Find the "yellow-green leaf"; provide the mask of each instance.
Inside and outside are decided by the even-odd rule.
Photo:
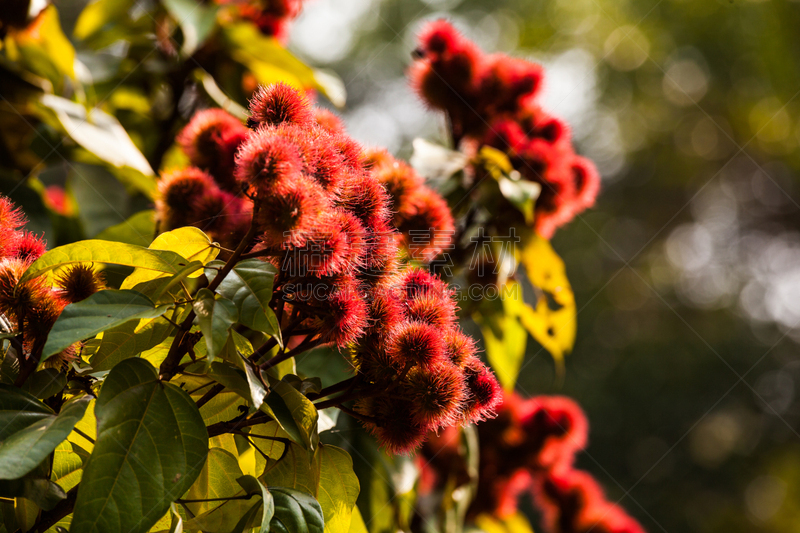
[[[512,281],[503,286],[500,292],[500,300],[488,301],[484,302],[476,316],[476,320],[481,327],[487,356],[489,362],[503,388],[509,391],[513,390],[525,354],[527,333],[520,322],[520,314],[525,306],[520,285],[516,282]]]

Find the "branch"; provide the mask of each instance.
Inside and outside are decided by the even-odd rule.
[[[42,533],[46,531],[56,524],[61,520],[73,512],[79,486],[80,484],[67,491],[67,498],[61,501],[51,510],[42,513],[36,523],[31,527],[30,531],[35,531]]]

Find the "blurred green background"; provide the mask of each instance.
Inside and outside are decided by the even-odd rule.
[[[445,16],[488,51],[503,51],[545,64],[545,108],[570,121],[579,152],[594,159],[604,176],[598,204],[556,234],[552,244],[565,261],[578,303],[578,338],[562,386],[557,383],[551,358],[535,344],[529,347],[518,389],[522,394],[563,393],[580,400],[591,420],[590,446],[577,465],[590,471],[650,532],[800,532],[800,413],[795,392],[800,374],[800,224],[798,177],[800,130],[800,2],[781,0],[471,0],[315,0],[307,3],[290,36],[289,47],[312,65],[334,69],[346,83],[349,103],[344,114],[351,134],[368,144],[382,144],[407,157],[413,137],[444,141],[444,118],[425,110],[402,77],[422,21]]]

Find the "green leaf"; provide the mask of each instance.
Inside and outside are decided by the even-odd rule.
[[[498,183],[501,194],[522,213],[525,218],[526,224],[533,225],[534,221],[534,213],[535,203],[541,192],[541,184],[521,179],[512,179],[502,176],[498,179]]]
[[[329,445],[320,445],[316,455],[319,471],[319,487],[316,495],[322,509],[325,520],[325,533],[347,533],[350,527],[352,513],[356,503],[360,488],[358,479],[353,471],[353,461],[349,454],[340,448]]]
[[[36,422],[0,441],[0,479],[14,479],[19,478],[31,471],[51,454],[61,442],[67,438],[75,425],[83,416],[91,397],[84,396],[65,403],[58,415],[52,415]]]
[[[324,520],[322,510],[318,502],[312,497],[300,491],[282,487],[269,487],[274,500],[275,513],[270,525],[270,531],[274,533],[324,533]]]
[[[116,21],[124,17],[134,2],[134,0],[97,0],[84,8],[79,17],[73,32],[74,36],[78,39],[85,39],[99,30],[107,23]]]
[[[100,344],[89,360],[92,367],[95,371],[109,370],[122,360],[136,356],[157,346],[168,337],[174,326],[163,318],[158,318],[147,322],[137,331],[141,324],[141,320],[131,320],[104,331]]]
[[[43,351],[43,360],[54,354],[58,353],[76,342],[80,341],[133,319],[154,318],[162,315],[168,310],[168,306],[156,307],[150,299],[137,291],[108,289],[100,291],[81,301],[67,305],[62,312],[50,332]]]
[[[48,479],[40,477],[27,476],[21,479],[5,480],[0,480],[0,498],[11,498],[20,497],[29,500],[44,510],[50,510],[60,502],[66,498],[66,493],[59,486]]]
[[[0,384],[0,442],[12,435],[35,423],[46,420],[54,415],[53,411],[34,396],[10,385]]]
[[[155,212],[152,210],[146,210],[135,214],[125,221],[121,223],[107,228],[97,235],[95,239],[131,244],[146,247],[150,244],[155,233]]]
[[[520,322],[520,315],[525,304],[522,298],[521,288],[517,282],[510,282],[501,288],[501,299],[483,302],[475,317],[476,322],[480,325],[487,357],[490,364],[503,388],[508,391],[513,390],[520,369],[524,358],[527,338],[527,332]]]
[[[20,282],[25,281],[66,266],[78,263],[97,263],[122,265],[144,270],[172,275],[176,274],[189,264],[188,260],[174,252],[163,250],[154,250],[128,244],[95,239],[81,241],[55,248],[44,254],[31,265],[22,276]]]
[[[69,490],[78,484],[82,476],[82,472],[84,460],[90,454],[76,445],[68,441],[62,441],[56,448],[54,452],[51,477],[52,481],[60,486],[65,490]]]
[[[553,249],[549,241],[538,235],[531,232],[523,235],[522,249],[519,255],[522,264],[532,285],[541,291],[533,307],[526,304],[520,309],[520,318],[524,327],[551,354],[557,365],[558,371],[563,372],[563,359],[572,349],[575,340],[577,320],[577,311],[574,294],[566,274],[564,262]],[[523,300],[520,289],[520,300]]]
[[[217,299],[214,293],[206,289],[201,289],[197,294],[193,303],[193,308],[197,317],[198,324],[206,342],[208,361],[212,361],[221,353],[227,342],[231,328],[238,321],[238,313],[234,304],[223,297]]]
[[[46,368],[35,373],[28,378],[22,387],[23,390],[38,398],[43,399],[49,398],[64,389],[67,383],[67,379],[65,373],[53,368]]]
[[[149,246],[148,250],[158,253],[174,253],[188,260],[181,265],[182,268],[171,272],[161,271],[161,273],[145,268],[138,268],[123,282],[121,289],[132,288],[139,284],[169,275],[179,274],[186,268],[191,268],[190,272],[183,272],[183,276],[198,277],[203,274],[202,265],[216,258],[219,252],[219,248],[213,244],[209,237],[199,229],[194,227],[185,227],[160,234]]]
[[[437,144],[432,143],[422,138],[415,138],[412,143],[414,150],[409,162],[419,174],[427,179],[437,181],[443,180],[448,178],[465,167],[469,161],[468,157],[461,152],[453,150]]]
[[[317,89],[336,105],[342,104],[343,96],[340,85],[333,85],[327,73],[319,73],[301,61],[279,43],[278,39],[262,35],[252,23],[235,23],[224,26],[223,30],[232,58],[249,69],[261,84],[269,84],[282,81],[301,90],[311,87]]]
[[[310,450],[314,450],[319,438],[317,430],[318,414],[316,409],[311,401],[286,381],[282,380],[273,384],[271,393],[266,397],[266,402],[262,405],[262,409],[273,417],[289,435],[292,440]]]
[[[151,185],[143,192],[151,198],[155,187],[154,173],[147,160],[131,140],[126,131],[115,117],[96,107],[88,109],[82,105],[52,94],[43,94],[38,101],[54,114],[64,133],[96,157],[118,168],[129,167],[147,176],[151,176]]]
[[[280,336],[280,327],[273,311],[268,304],[272,297],[273,281],[278,269],[269,263],[255,259],[247,259],[236,264],[218,287],[217,292],[234,303],[239,311],[240,322],[249,328],[273,336]],[[211,281],[217,273],[216,268],[220,268],[225,264],[219,260],[209,264],[205,274]]]
[[[200,413],[189,395],[173,384],[159,382],[156,368],[143,359],[134,358],[123,361],[113,368],[106,378],[96,403],[95,412],[98,423],[97,439],[91,456],[86,466],[78,494],[72,524],[72,531],[107,533],[145,533],[164,515],[172,502],[186,492],[201,472],[208,453],[208,435]]]
[[[256,478],[248,475],[237,479],[237,482],[250,494],[257,494],[262,496],[260,504],[262,511],[262,517],[260,525],[258,527],[258,533],[268,533],[270,529],[270,524],[275,512],[274,500],[267,487]]]
[[[58,85],[61,85],[61,77],[66,76],[74,79],[75,75],[74,67],[76,54],[74,48],[63,32],[59,20],[59,16],[55,6],[51,5],[41,11],[31,26],[15,35],[22,56],[28,59],[30,54],[35,54],[37,59],[43,59],[55,69],[56,77],[47,76]],[[38,74],[47,75],[47,72],[42,71]]]
[[[215,27],[217,8],[212,5],[206,6],[191,0],[164,0],[163,4],[175,21],[180,25],[183,35],[183,44],[180,52],[186,57],[191,56],[194,51],[201,46],[209,36]]]

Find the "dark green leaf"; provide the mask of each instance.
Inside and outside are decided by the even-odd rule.
[[[156,307],[151,300],[139,292],[130,290],[102,290],[83,300],[66,306],[50,332],[43,351],[43,360],[63,350],[76,342],[80,341],[133,319],[154,318],[161,316],[169,309],[167,305]]]
[[[324,533],[324,520],[322,510],[318,502],[308,494],[292,489],[281,487],[269,487],[274,500],[275,513],[270,525],[270,531],[277,533]]]
[[[11,435],[35,423],[54,416],[54,412],[35,397],[30,394],[10,385],[0,384],[0,441],[3,441]]]
[[[84,396],[79,398],[71,400],[64,405],[58,415],[52,415],[36,422],[0,441],[0,479],[14,479],[19,478],[31,471],[53,452],[59,444],[67,438],[75,425],[83,416],[91,397]]]
[[[186,393],[174,385],[160,382],[155,368],[145,360],[133,358],[123,361],[113,368],[103,384],[95,409],[98,425],[97,439],[91,456],[86,466],[77,499],[72,525],[72,531],[107,533],[145,533],[166,513],[172,501],[180,497],[192,484],[202,470],[208,451],[207,431],[196,405]]]
[[[67,379],[65,373],[53,368],[48,368],[39,371],[30,376],[21,388],[37,398],[44,399],[48,398],[63,390],[67,383]]]
[[[66,498],[66,494],[59,486],[48,479],[41,477],[34,477],[30,476],[19,479],[7,480],[0,480],[0,498],[9,498],[20,497],[28,499],[44,510],[50,510],[62,500]]]
[[[206,289],[201,289],[197,294],[193,303],[193,307],[197,317],[197,321],[206,343],[208,359],[212,361],[221,353],[228,339],[231,328],[237,321],[238,313],[234,304],[225,298],[216,298],[214,293]]]
[[[273,282],[277,271],[275,267],[269,263],[255,259],[248,259],[238,263],[218,287],[217,292],[233,302],[239,311],[239,319],[242,324],[254,330],[273,336],[280,336],[280,329],[275,314],[268,304],[272,297]],[[217,269],[208,268],[205,273],[210,280],[216,275]],[[218,268],[225,264],[220,261],[216,261],[208,265]]]
[[[118,242],[147,247],[151,242],[155,233],[155,214],[153,210],[146,210],[135,214],[125,221],[119,224],[107,228],[96,236],[97,239],[108,241]]]
[[[317,424],[318,414],[312,402],[286,381],[279,381],[272,385],[272,391],[267,397],[262,409],[273,417],[289,435],[291,439],[312,451],[318,442]]]

